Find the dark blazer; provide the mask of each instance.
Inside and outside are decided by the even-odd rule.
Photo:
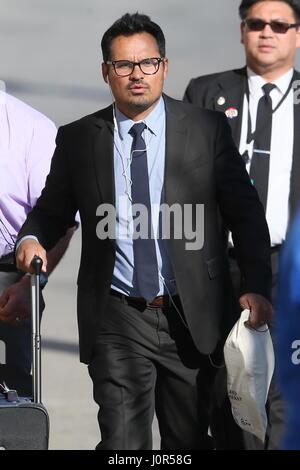
[[[242,121],[244,97],[247,81],[247,77],[246,66],[244,68],[203,76],[190,81],[185,93],[184,99],[192,104],[200,106],[204,108],[224,112],[229,108],[232,107],[238,110],[238,116],[232,119],[228,119],[235,144],[239,147]],[[300,205],[300,109],[300,104],[295,102],[294,107],[294,137],[293,162],[291,175],[290,204],[291,217],[292,219]],[[294,71],[293,81],[300,80],[300,72]],[[221,96],[226,100],[223,104],[218,104],[218,101]]]
[[[219,339],[224,333],[225,320],[229,313],[225,299],[226,260],[220,216],[233,234],[241,267],[245,277],[247,291],[260,293],[268,297],[271,283],[271,273],[269,259],[269,235],[262,207],[246,173],[243,162],[233,143],[225,117],[218,113],[200,109],[164,96],[166,107],[165,204],[204,204],[204,247],[196,251],[186,251],[184,234],[182,240],[172,239],[166,242],[179,293],[190,332],[199,351],[206,354],[214,350]],[[81,360],[88,363],[97,331],[101,323],[102,315],[107,303],[115,260],[115,241],[110,239],[100,240],[96,235],[96,226],[100,219],[96,214],[97,207],[104,203],[114,204],[115,196],[113,158],[113,121],[111,106],[59,129],[50,173],[41,196],[18,235],[35,234],[46,249],[50,249],[74,222],[75,213],[79,209],[82,226],[82,252],[78,280],[78,314]]]

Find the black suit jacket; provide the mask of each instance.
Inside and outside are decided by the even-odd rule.
[[[234,145],[226,119],[221,114],[200,109],[164,96],[166,107],[165,203],[170,204],[205,204],[204,243],[203,248],[196,251],[186,251],[184,234],[182,240],[172,239],[167,241],[167,247],[188,326],[195,344],[202,353],[211,353],[230,325],[225,321],[230,315],[226,301],[226,280],[228,275],[220,216],[233,233],[237,249],[238,258],[246,280],[247,291],[260,293],[268,297],[271,283],[271,273],[269,259],[269,236],[262,207],[246,173],[243,162]],[[96,237],[96,226],[100,219],[96,214],[97,207],[104,203],[114,204],[115,196],[113,158],[113,125],[112,106],[59,129],[50,173],[41,196],[18,235],[35,234],[46,249],[50,249],[74,222],[75,213],[79,209],[82,226],[82,252],[78,280],[78,317],[81,359],[84,363],[89,361],[96,334],[101,325],[102,315],[107,303],[115,261],[115,241],[109,239],[101,240]]]
[[[232,132],[233,138],[237,147],[239,147],[242,121],[244,97],[247,81],[247,68],[243,68],[199,77],[190,81],[185,93],[184,99],[192,104],[200,106],[204,108],[224,112],[229,108],[232,107],[238,110],[238,116],[232,119],[228,119]],[[300,104],[295,102],[294,107],[294,137],[293,160],[291,176],[290,197],[290,207],[291,219],[295,215],[300,204]],[[300,72],[294,71],[293,81],[300,80]],[[218,105],[218,101],[221,96],[225,99],[224,103]]]

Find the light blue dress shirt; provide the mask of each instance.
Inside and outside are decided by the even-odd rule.
[[[133,225],[131,194],[130,164],[132,143],[133,139],[129,132],[131,128],[136,122],[126,117],[115,106],[115,114],[117,125],[114,134],[114,168],[116,203],[116,258],[111,287],[125,295],[134,296],[141,296],[133,282],[134,262],[132,233]],[[171,266],[166,249],[166,242],[157,239],[159,220],[159,207],[163,200],[163,195],[165,163],[165,141],[166,117],[164,101],[162,97],[153,110],[143,121],[147,127],[143,133],[143,137],[146,145],[151,205],[152,224],[155,241],[158,266],[158,276],[160,289],[157,295],[165,295],[169,292],[172,296],[177,292]]]

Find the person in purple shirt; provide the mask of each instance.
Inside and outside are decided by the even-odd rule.
[[[19,272],[7,272],[1,271],[1,260],[5,260],[13,253],[16,236],[19,230],[43,189],[50,165],[55,146],[56,128],[52,121],[29,106],[4,92],[0,90],[0,383],[5,382],[9,388],[18,390],[19,395],[31,395],[31,327],[29,318],[30,312],[30,278]],[[70,229],[66,235],[48,254],[48,276],[65,252],[74,230]]]

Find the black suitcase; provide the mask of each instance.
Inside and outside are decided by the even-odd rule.
[[[33,265],[35,272],[31,277],[32,323],[32,353],[33,361],[32,365],[33,385],[33,400],[29,397],[18,397],[17,391],[8,390],[5,385],[0,387],[0,420],[0,450],[47,450],[49,438],[49,417],[47,411],[41,402],[41,354],[39,302],[40,300],[40,275],[42,264],[42,260],[36,256],[33,261]]]

